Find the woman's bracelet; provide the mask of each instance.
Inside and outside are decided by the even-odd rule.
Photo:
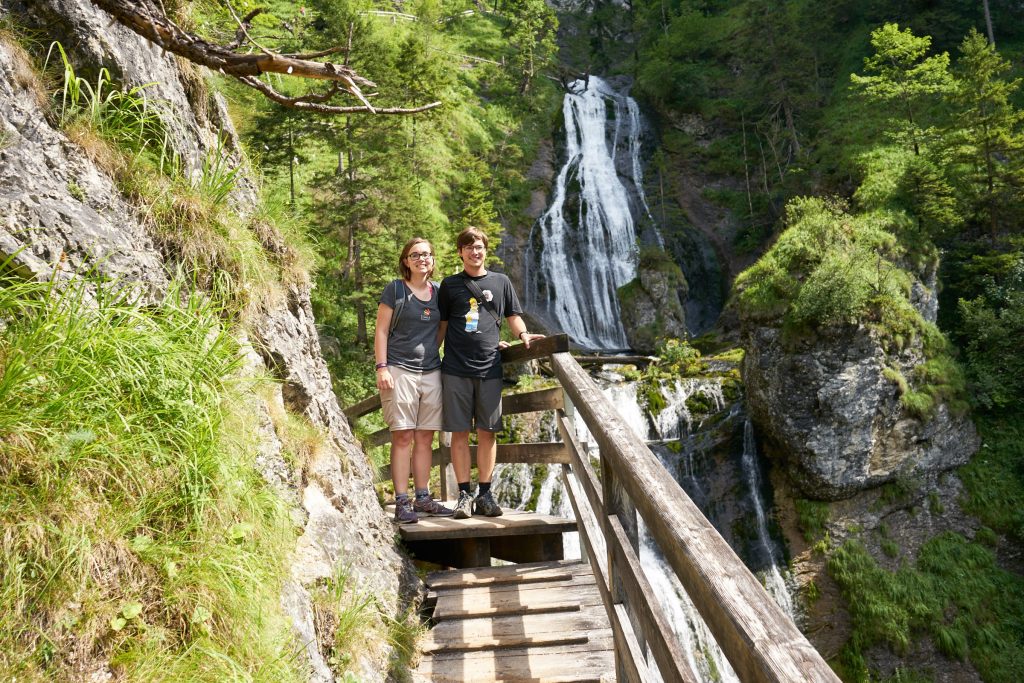
[[[521,340],[523,335],[526,334],[528,334],[528,332],[529,331],[525,330],[518,335],[518,339],[520,339]]]
[[[381,363],[377,363],[375,367],[378,370],[389,367],[387,366],[389,365],[385,362]]]

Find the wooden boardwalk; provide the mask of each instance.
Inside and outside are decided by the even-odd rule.
[[[425,580],[429,590],[427,605],[432,608],[433,627],[421,647],[422,657],[412,679],[418,682],[516,681],[521,682],[599,682],[616,680],[612,633],[590,565],[576,561],[552,561],[492,567],[441,571],[430,574]]]

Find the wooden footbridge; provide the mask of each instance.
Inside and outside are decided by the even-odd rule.
[[[416,557],[450,568],[427,576],[430,631],[421,646],[420,663],[412,678],[418,681],[633,681],[697,682],[686,651],[663,616],[657,596],[640,566],[638,525],[640,518],[707,624],[739,678],[745,682],[838,683],[838,678],[641,440],[636,437],[582,366],[568,352],[568,339],[561,335],[534,342],[529,350],[518,344],[501,352],[504,364],[538,360],[547,364],[562,386],[503,397],[504,414],[554,410],[561,442],[498,445],[498,463],[558,464],[576,519],[570,520],[506,509],[504,517],[461,520],[429,518],[399,528],[404,541]],[[594,464],[577,439],[574,420],[582,419],[599,447],[601,462]],[[562,532],[579,530],[582,561],[563,560]],[[380,408],[379,396],[373,396],[345,410],[351,421]],[[441,493],[447,492],[446,467],[451,455],[444,446],[435,450],[434,462],[441,467]],[[390,437],[385,429],[366,439],[369,445],[385,444]],[[511,563],[492,567],[492,558]]]

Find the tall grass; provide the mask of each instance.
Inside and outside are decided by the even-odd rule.
[[[287,514],[252,466],[257,448],[244,436],[254,432],[245,411],[231,408],[250,387],[233,377],[238,357],[235,344],[219,323],[221,312],[202,297],[173,288],[162,305],[145,307],[101,289],[93,300],[82,283],[63,288],[0,279],[0,554],[0,678],[69,679],[109,665],[124,680],[297,680],[293,643],[277,602],[283,577],[282,561],[295,542]]]
[[[954,533],[943,533],[930,540],[922,546],[915,566],[904,566],[895,572],[886,571],[877,565],[864,547],[855,541],[849,541],[837,548],[828,561],[828,569],[841,588],[849,610],[853,629],[851,636],[840,658],[845,680],[868,681],[871,675],[864,654],[872,646],[885,645],[899,654],[908,652],[915,641],[928,636],[942,654],[951,659],[969,659],[985,682],[994,683],[1024,679],[1024,579],[999,568],[990,549]]]

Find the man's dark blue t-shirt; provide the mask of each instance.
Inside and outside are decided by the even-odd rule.
[[[498,346],[500,339],[500,321],[511,315],[522,315],[522,310],[516,294],[508,277],[502,273],[488,272],[481,276],[471,277],[463,273],[445,278],[441,283],[438,299],[441,320],[448,323],[444,345],[444,354],[441,367],[442,373],[458,376],[487,379],[502,378],[502,371]],[[465,283],[467,279],[475,281],[485,300],[490,302],[497,315],[497,320],[477,299]]]

